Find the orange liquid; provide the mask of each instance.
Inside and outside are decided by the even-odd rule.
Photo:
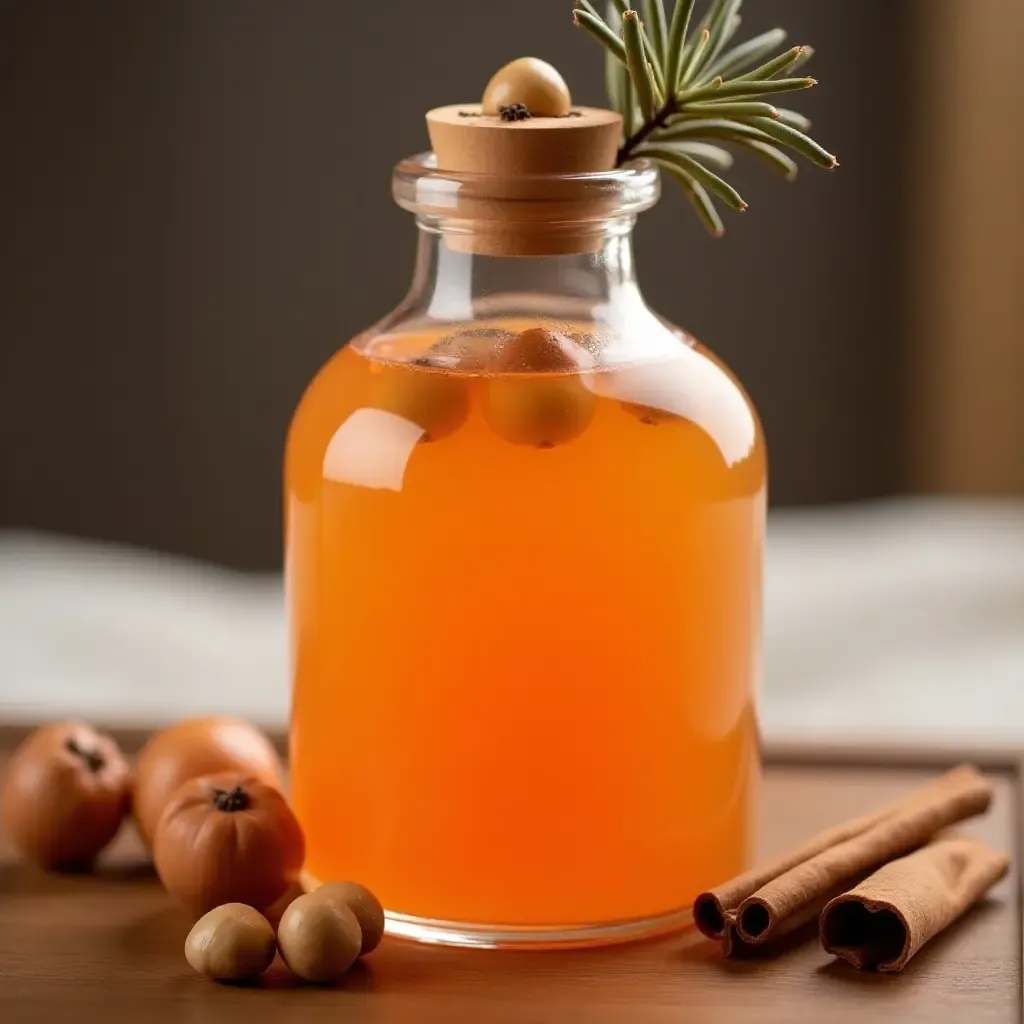
[[[682,345],[678,361],[651,369],[644,379],[661,379],[669,369],[696,390],[695,416],[654,417],[622,404],[617,371],[597,371],[582,380],[591,397],[583,433],[551,448],[509,443],[486,413],[491,378],[377,361],[352,348],[342,350],[317,377],[295,414],[287,452],[287,558],[294,658],[292,800],[307,837],[307,869],[318,879],[355,878],[376,890],[388,910],[424,918],[497,925],[577,925],[652,917],[687,907],[699,891],[742,870],[748,859],[757,757],[753,697],[757,649],[764,500],[764,450],[755,418],[722,369],[700,350]],[[371,412],[384,379],[390,387],[443,381],[462,388],[464,418],[442,438],[416,444],[417,426],[390,413]],[[436,338],[403,337],[396,346],[407,357]],[[702,399],[709,381],[712,393],[735,393],[724,406]],[[523,395],[537,382],[521,376]]]

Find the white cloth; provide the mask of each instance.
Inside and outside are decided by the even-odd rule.
[[[766,571],[766,620],[767,693],[762,714],[766,737],[779,737],[1005,745],[1024,744],[1024,503],[917,499],[825,510],[791,511],[774,517],[770,525]]]
[[[1024,504],[920,499],[773,513],[770,519],[765,622],[766,682],[761,714],[765,737],[855,741],[1024,743]],[[145,726],[195,713],[239,713],[272,727],[288,720],[288,660],[280,577],[242,575],[166,556],[33,534],[0,533],[0,720],[28,722],[66,716]]]

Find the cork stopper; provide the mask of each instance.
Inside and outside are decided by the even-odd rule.
[[[427,113],[428,130],[439,170],[500,176],[563,175],[610,171],[615,167],[622,122],[620,114],[599,108],[576,107],[567,115],[556,117],[531,117],[525,120],[505,121],[498,115],[484,114],[481,105],[461,104],[434,109]]]
[[[438,171],[481,177],[462,183],[451,219],[462,222],[462,229],[448,236],[448,245],[460,250],[493,255],[549,255],[596,250],[601,241],[594,222],[609,211],[607,202],[582,203],[583,187],[568,180],[571,176],[613,171],[622,131],[622,116],[610,110],[574,106],[564,80],[552,66],[532,58],[522,58],[502,68],[489,82],[481,103],[451,105],[430,110],[425,117]]]

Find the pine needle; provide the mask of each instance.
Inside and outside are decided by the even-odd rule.
[[[666,61],[666,82],[670,91],[676,91],[680,84],[686,45],[686,36],[694,5],[695,0],[677,0],[670,25]]]
[[[747,209],[747,204],[733,187],[698,161],[686,153],[668,146],[644,145],[638,149],[638,155],[646,156],[664,163],[674,164],[720,198],[734,209],[741,212]]]
[[[719,238],[724,235],[724,225],[710,196],[703,186],[676,166],[669,164],[661,164],[683,187],[684,192],[701,221],[712,236]]]
[[[831,170],[838,166],[838,159],[805,134],[769,118],[756,117],[749,120],[750,125],[768,135],[783,145],[792,149],[812,162],[826,169]]]
[[[795,161],[772,144],[754,139],[737,139],[738,144],[749,150],[773,170],[781,174],[786,180],[791,181],[795,180],[798,174],[798,166]]]
[[[583,28],[601,43],[622,62],[626,61],[624,44],[622,39],[614,33],[602,19],[581,8],[576,8],[573,12],[574,21],[577,26]]]
[[[643,19],[649,31],[652,52],[657,58],[660,64],[664,67],[668,34],[668,25],[664,3],[664,0],[642,0]]]
[[[635,11],[627,11],[623,18],[623,39],[626,56],[626,62],[642,115],[648,122],[655,117],[654,84],[645,52],[641,31],[640,20]]]
[[[752,71],[733,79],[738,82],[757,81],[763,81],[772,78],[775,74],[789,69],[795,64],[802,54],[804,47],[798,45]]]
[[[708,79],[718,76],[728,78],[733,74],[761,61],[770,53],[776,50],[786,39],[785,31],[777,28],[761,34],[723,54],[712,64],[707,67],[705,74]]]

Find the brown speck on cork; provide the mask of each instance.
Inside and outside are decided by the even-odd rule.
[[[515,103],[499,107],[499,116],[502,121],[509,122],[522,121],[530,119],[532,115],[528,106],[522,103]]]

